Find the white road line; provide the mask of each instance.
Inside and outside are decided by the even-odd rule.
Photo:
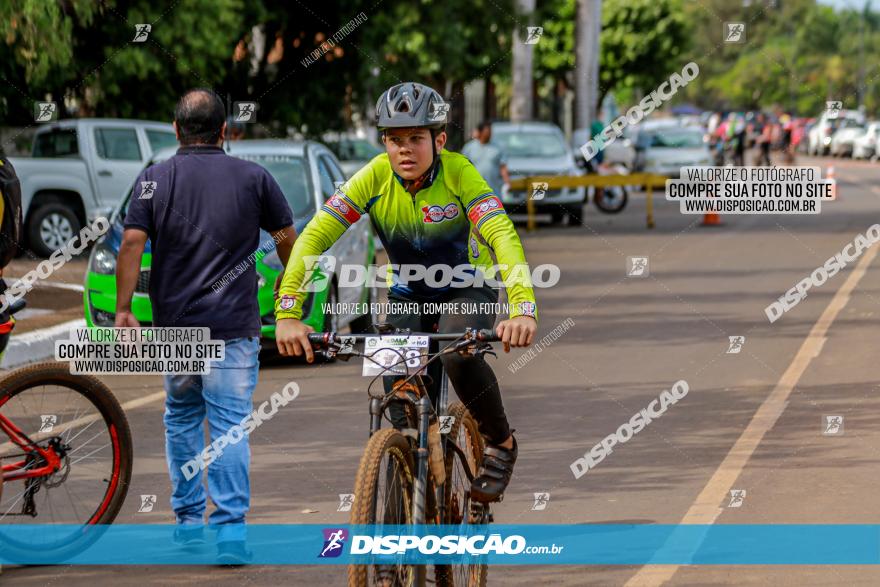
[[[683,518],[679,524],[713,524],[722,511],[720,504],[724,502],[733,484],[739,476],[766,433],[772,428],[785,409],[791,393],[813,358],[819,354],[826,339],[826,334],[839,313],[847,304],[853,291],[866,272],[867,268],[877,255],[879,247],[873,247],[867,251],[816,322],[787,369],[783,374],[773,391],[760,406],[746,428]],[[660,586],[670,580],[680,565],[645,565],[626,583],[626,587]]]
[[[76,284],[41,280],[34,282],[34,287],[45,286],[80,292],[84,292],[84,286],[80,284]],[[19,277],[4,275],[4,278],[8,280],[8,283],[12,283],[15,280],[21,280],[21,277]]]

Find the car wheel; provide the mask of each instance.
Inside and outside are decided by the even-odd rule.
[[[567,218],[566,222],[568,226],[578,226],[582,225],[583,211],[584,203],[579,204],[570,204],[564,206],[565,213]]]
[[[29,247],[37,254],[44,257],[48,257],[55,251],[67,245],[73,237],[80,233],[82,226],[75,213],[68,207],[60,203],[51,203],[40,206],[32,215],[28,227]]]

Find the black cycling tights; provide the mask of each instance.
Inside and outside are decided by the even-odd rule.
[[[440,359],[457,394],[478,423],[480,432],[492,444],[500,444],[510,436],[510,430],[505,413],[497,380],[493,371],[483,357],[465,357],[458,354],[449,354]],[[439,333],[461,333],[467,328],[494,328],[496,314],[491,311],[487,313],[430,314],[421,312],[388,314],[386,321],[398,328],[407,328],[414,332],[430,333],[434,331],[434,325],[439,324]],[[453,289],[439,299],[431,300],[431,304],[443,303],[464,305],[483,304],[494,306],[498,299],[496,291],[489,287]],[[439,394],[439,365],[436,361],[427,368],[430,378],[427,382],[431,401],[436,407]],[[403,406],[393,401],[389,408],[391,419],[396,428],[407,427]],[[389,303],[411,303],[415,300],[389,294]],[[391,390],[394,382],[402,377],[383,377],[386,392]],[[436,352],[438,348],[432,348],[431,353]],[[424,309],[419,301],[419,310]]]

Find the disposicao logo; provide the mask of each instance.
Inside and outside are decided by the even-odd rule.
[[[348,537],[348,530],[339,528],[322,529],[324,537],[323,547],[318,557],[321,558],[335,558],[340,556],[344,549],[344,544]]]

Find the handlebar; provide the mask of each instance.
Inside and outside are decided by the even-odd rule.
[[[347,339],[356,342],[362,342],[367,339],[379,336],[425,336],[434,341],[443,342],[469,338],[477,342],[497,342],[501,340],[494,330],[488,329],[473,330],[469,329],[461,333],[422,333],[418,332],[373,334],[361,335],[342,335],[332,332],[319,332],[307,334],[309,341],[314,348],[325,348],[330,344],[337,341],[343,336]]]

